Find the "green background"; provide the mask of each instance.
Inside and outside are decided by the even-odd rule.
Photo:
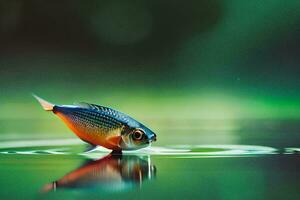
[[[92,0],[88,1],[70,0],[52,1],[26,0],[0,0],[0,146],[5,142],[75,138],[71,131],[51,113],[44,112],[32,96],[32,92],[54,103],[61,104],[71,104],[83,101],[111,107],[126,113],[149,126],[159,136],[154,146],[216,144],[262,145],[277,148],[277,154],[251,157],[213,158],[185,158],[177,159],[161,156],[152,156],[152,161],[157,167],[157,179],[143,182],[143,188],[114,193],[101,193],[72,190],[65,190],[40,196],[39,191],[44,184],[57,180],[83,163],[87,159],[73,155],[0,155],[0,199],[38,199],[42,198],[57,199],[96,199],[100,198],[113,199],[179,199],[295,199],[299,198],[299,156],[286,154],[285,148],[299,148],[300,88],[300,0],[225,0]],[[12,151],[21,149],[11,147]]]

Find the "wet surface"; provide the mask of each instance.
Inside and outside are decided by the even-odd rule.
[[[175,145],[177,146],[163,147],[159,147],[155,146],[149,147],[143,149],[132,151],[123,151],[122,155],[131,155],[152,156],[156,155],[171,156],[174,158],[179,157],[186,158],[199,157],[221,157],[232,156],[232,157],[263,155],[277,154],[281,153],[286,154],[296,154],[300,150],[297,148],[287,148],[283,150],[265,146],[243,145]],[[2,150],[0,149],[0,154],[34,155],[74,155],[83,156],[89,158],[97,158],[103,155],[109,154],[111,151],[100,146],[95,149],[91,151],[85,152],[74,152],[73,149],[82,147],[84,145],[79,143],[83,143],[75,139],[58,139],[54,140],[46,140],[28,141],[8,142],[4,142],[0,143],[0,148],[2,147]],[[38,145],[43,144],[47,145],[45,148]],[[59,146],[56,144],[64,144],[64,146]],[[7,147],[16,146],[13,148],[7,148]],[[51,148],[46,148],[50,146],[54,146]],[[70,145],[71,147],[66,147]]]
[[[35,137],[19,134],[18,139],[11,139],[4,134],[0,143],[0,195],[1,199],[140,199],[293,199],[299,198],[300,158],[298,140],[298,126],[294,121],[292,126],[285,125],[282,121],[280,127],[273,121],[270,129],[269,123],[239,128],[231,126],[221,129],[217,127],[206,126],[205,130],[193,129],[198,131],[198,136],[186,129],[163,130],[158,142],[147,148],[135,151],[124,151],[122,155],[111,155],[110,151],[101,147],[89,152],[84,152],[86,147],[83,142],[75,138],[62,138],[56,137],[46,138],[41,134]],[[216,140],[216,144],[211,143]]]

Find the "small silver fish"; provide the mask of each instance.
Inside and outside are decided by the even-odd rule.
[[[118,152],[122,150],[135,150],[149,146],[151,142],[156,141],[156,134],[144,125],[124,113],[114,110],[110,108],[98,105],[85,103],[81,103],[77,105],[55,105],[35,95],[33,95],[40,103],[44,110],[51,111],[62,119],[69,128],[82,140],[94,146],[98,146],[99,145]]]

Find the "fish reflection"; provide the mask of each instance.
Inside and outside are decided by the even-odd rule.
[[[45,192],[54,191],[58,189],[82,189],[86,190],[101,189],[107,191],[120,191],[141,186],[144,180],[151,180],[156,174],[156,169],[154,165],[150,165],[152,164],[149,156],[146,160],[137,156],[130,156],[109,154],[109,155],[105,157],[95,161],[90,161],[79,168],[67,174],[60,179],[44,186],[42,190]]]

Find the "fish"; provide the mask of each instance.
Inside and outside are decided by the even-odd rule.
[[[101,146],[112,150],[116,153],[120,153],[124,150],[135,150],[147,147],[153,142],[156,141],[156,134],[151,130],[141,123],[126,114],[118,111],[111,108],[99,105],[82,102],[74,105],[57,105],[49,102],[34,94],[33,95],[45,111],[51,111],[55,114],[82,140],[91,145],[90,151],[97,146]]]
[[[90,160],[84,164],[80,167],[68,173],[61,178],[55,181],[46,184],[42,187],[41,192],[44,193],[48,193],[52,191],[61,190],[101,191],[110,192],[123,191],[129,189],[133,189],[137,187],[142,185],[143,181],[148,180],[153,180],[156,176],[156,168],[154,164],[152,166],[150,156],[146,159],[133,155],[117,155],[112,153],[97,160]]]

